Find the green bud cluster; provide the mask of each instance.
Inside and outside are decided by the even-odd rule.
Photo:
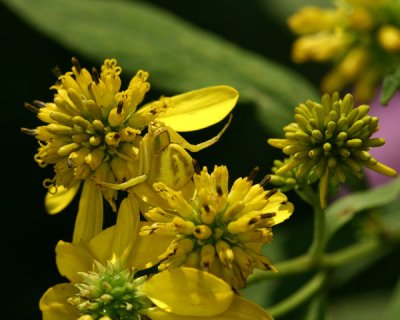
[[[371,138],[372,134],[378,130],[378,118],[368,115],[370,107],[366,105],[361,105],[355,109],[352,95],[348,94],[342,100],[337,92],[331,95],[325,94],[319,103],[309,100],[299,105],[295,109],[294,122],[284,127],[285,139],[269,139],[268,143],[274,147],[279,148],[290,157],[276,170],[275,175],[281,175],[295,169],[295,178],[298,183],[312,183],[319,180],[319,189],[321,206],[326,207],[326,197],[329,185],[337,185],[345,182],[347,172],[351,172],[359,178],[363,176],[363,166],[389,176],[396,176],[396,171],[378,162],[368,151],[373,147],[381,146],[386,142],[382,138]]]
[[[150,307],[152,303],[147,297],[143,295],[140,289],[146,280],[146,276],[134,279],[134,273],[130,270],[122,268],[120,263],[109,261],[105,267],[96,261],[95,266],[95,270],[87,273],[81,272],[82,282],[75,285],[80,290],[77,295],[69,298],[68,302],[73,305],[78,309],[82,316],[86,316],[92,320],[103,319],[136,320],[141,320],[140,310]]]

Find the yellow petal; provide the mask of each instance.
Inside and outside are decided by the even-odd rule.
[[[159,256],[166,251],[172,240],[175,239],[175,236],[162,236],[153,234],[148,236],[139,236],[137,237],[132,251],[127,264],[141,270],[149,268],[153,266],[159,262]],[[146,225],[150,225],[153,223],[147,222],[140,222],[140,228]]]
[[[172,105],[163,115],[156,118],[168,126],[173,128],[174,130],[184,132],[198,130],[212,125],[220,121],[230,113],[236,104],[239,96],[238,92],[234,88],[223,85],[221,86],[214,86],[188,92],[174,96],[169,99]]]
[[[145,311],[145,314],[153,320],[233,320],[231,319],[240,320],[271,320],[273,319],[267,312],[257,305],[252,302],[237,296],[235,296],[228,310],[220,314],[212,316],[182,316],[163,310],[159,308],[152,308]]]
[[[62,283],[64,284],[59,284],[48,289],[44,294],[40,300],[39,305],[40,309],[42,312],[43,320],[75,320],[79,317],[79,313],[77,309],[67,302],[68,298],[75,295],[79,291],[72,284],[66,283]]]
[[[91,270],[93,261],[93,258],[88,249],[83,246],[84,245],[59,241],[56,247],[56,263],[60,274],[68,278],[72,282],[79,282],[81,279],[77,272],[86,272]]]
[[[262,308],[258,305],[248,300],[241,297],[235,295],[230,307],[227,311],[217,317],[210,319],[217,320],[226,320],[230,319],[241,320],[272,320],[273,318]]]
[[[76,218],[74,231],[73,236],[73,243],[78,243],[83,240],[84,241],[88,241],[94,237],[98,233],[102,230],[103,220],[103,200],[102,193],[95,185],[93,181],[89,180],[85,180],[82,191],[81,197],[80,197],[78,213]]]
[[[230,306],[234,295],[229,285],[219,278],[211,274],[192,268],[176,268],[161,272],[155,275],[146,282],[143,288],[144,293],[151,299],[156,306],[168,312],[184,316],[203,316],[207,317],[217,315],[226,311]]]
[[[287,202],[279,207],[279,209],[276,213],[276,215],[277,216],[273,217],[274,225],[278,224],[284,221],[289,218],[292,214],[294,210],[294,206],[291,202]]]
[[[113,255],[112,254],[112,246],[114,237],[115,225],[104,230],[96,235],[89,243],[89,247],[94,259],[98,261],[102,264],[105,265],[107,261],[111,259]]]
[[[79,189],[80,183],[75,183],[71,188],[66,188],[63,186],[57,186],[57,192],[53,193],[49,192],[48,191],[45,197],[45,206],[48,213],[52,215],[58,213],[67,207],[71,202],[75,196]]]
[[[128,196],[121,202],[115,227],[114,236],[112,242],[112,247],[111,249],[113,254],[120,258],[129,255],[135,240],[138,235],[140,215],[139,214],[139,208],[137,203],[133,196]]]

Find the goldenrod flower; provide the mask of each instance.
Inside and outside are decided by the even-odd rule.
[[[54,165],[55,175],[53,179],[45,179],[44,184],[49,190],[46,199],[46,206],[50,214],[57,213],[67,206],[76,194],[82,181],[84,182],[81,204],[86,209],[80,210],[85,217],[77,219],[82,221],[90,219],[101,225],[102,207],[102,195],[116,212],[117,189],[124,189],[142,183],[150,178],[164,178],[165,172],[159,174],[160,169],[176,165],[167,161],[178,160],[176,154],[181,155],[186,159],[184,176],[175,187],[179,190],[193,174],[192,164],[185,150],[198,151],[217,141],[221,134],[197,146],[193,146],[183,139],[176,131],[191,131],[207,127],[223,119],[233,108],[238,98],[238,92],[229,86],[218,86],[205,88],[170,97],[163,97],[156,101],[151,102],[138,109],[150,87],[147,81],[148,73],[140,69],[130,82],[127,89],[121,91],[121,68],[114,59],[106,59],[101,67],[100,73],[94,68],[91,74],[87,69],[81,67],[76,59],[72,59],[73,65],[72,70],[58,77],[58,82],[50,88],[57,90],[53,102],[44,103],[36,101],[35,105],[27,104],[27,107],[37,113],[38,118],[47,124],[32,130],[23,129],[24,132],[34,135],[40,143],[35,159],[40,166]],[[150,139],[144,139],[142,133],[148,126],[156,127],[165,133],[155,133],[149,128]],[[173,156],[165,156],[165,149],[171,144],[175,145]],[[89,218],[85,215],[94,216]]]
[[[76,320],[119,319],[124,320],[139,319],[170,320],[209,319],[221,320],[236,319],[243,320],[272,319],[264,310],[253,303],[235,295],[229,285],[222,280],[210,274],[191,268],[179,268],[162,272],[151,277],[135,277],[135,271],[150,267],[157,261],[156,256],[162,252],[158,251],[163,246],[153,247],[152,239],[137,237],[137,231],[140,226],[139,213],[133,197],[128,197],[121,204],[116,225],[102,231],[89,241],[84,241],[78,244],[60,241],[56,248],[56,259],[58,270],[71,282],[58,284],[47,290],[40,300],[40,307],[44,320]],[[167,243],[168,237],[163,240]]]
[[[400,61],[400,22],[399,18],[400,4],[397,0],[341,0],[333,2],[336,7],[326,9],[310,6],[304,7],[288,19],[289,28],[300,37],[293,44],[292,57],[295,62],[300,63],[307,61],[314,61],[319,62],[330,61],[334,62],[334,68],[322,79],[322,92],[332,93],[352,86],[355,97],[358,101],[370,101],[374,96],[377,87],[387,72],[394,66],[399,65]]]
[[[142,227],[140,234],[146,237],[153,238],[155,243],[158,236],[174,236],[175,238],[164,253],[159,257],[161,261],[159,270],[182,266],[194,267],[214,274],[228,282],[235,289],[243,288],[246,283],[246,279],[252,272],[254,268],[276,271],[269,260],[261,254],[261,246],[272,241],[272,226],[282,222],[290,216],[293,210],[293,205],[289,202],[284,194],[273,190],[265,191],[261,184],[253,184],[251,178],[237,178],[229,191],[228,184],[228,169],[224,166],[216,166],[210,175],[205,166],[201,172],[194,175],[194,193],[187,197],[180,191],[176,191],[168,187],[162,182],[154,183],[154,188],[159,195],[168,202],[170,208],[153,207],[144,214],[152,224]]]
[[[346,179],[346,169],[350,169],[352,173],[359,177],[363,175],[362,166],[388,176],[396,176],[396,171],[377,161],[368,151],[373,147],[381,146],[386,142],[381,138],[371,138],[372,134],[378,130],[378,118],[369,116],[368,114],[370,107],[366,105],[361,105],[355,109],[352,95],[348,94],[342,100],[337,92],[331,96],[327,94],[323,95],[320,103],[309,100],[298,105],[295,109],[294,122],[284,127],[285,139],[268,139],[268,143],[274,147],[279,148],[290,158],[283,163],[275,173],[277,176],[283,175],[281,183],[287,178],[286,173],[295,169],[294,176],[299,183],[312,183],[319,179],[320,202],[322,207],[326,207],[326,198],[329,184],[337,185],[337,182],[344,183]],[[276,176],[273,181],[279,181]]]

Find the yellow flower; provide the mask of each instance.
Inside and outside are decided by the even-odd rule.
[[[261,254],[261,247],[272,240],[272,226],[282,222],[290,216],[293,210],[293,206],[287,199],[285,195],[275,190],[266,191],[262,188],[262,183],[253,185],[251,178],[238,178],[229,191],[228,184],[228,169],[224,166],[216,166],[210,175],[205,166],[201,172],[194,175],[194,192],[189,196],[168,187],[162,182],[154,183],[154,188],[168,204],[169,208],[153,207],[144,214],[152,224],[142,227],[140,234],[146,237],[154,238],[154,244],[159,236],[175,236],[167,250],[159,257],[161,261],[160,270],[182,266],[194,267],[212,273],[225,280],[236,290],[245,287],[246,279],[252,272],[254,268],[266,270],[275,270],[270,261]]]
[[[308,61],[314,61],[318,62],[331,61],[334,65],[333,69],[323,78],[321,86],[323,92],[331,93],[345,89],[351,85],[355,96],[358,101],[370,101],[375,95],[376,88],[382,80],[386,73],[390,71],[392,67],[400,64],[400,10],[400,3],[396,0],[342,0],[333,2],[336,8],[323,9],[316,7],[304,7],[288,19],[288,24],[292,31],[300,37],[293,43],[292,56],[293,61],[300,63]]]
[[[322,207],[326,207],[326,197],[329,185],[334,185],[345,182],[347,169],[360,178],[363,174],[362,166],[388,176],[396,176],[396,171],[379,162],[367,151],[372,148],[383,145],[385,141],[380,138],[371,138],[372,134],[378,130],[378,118],[369,116],[369,106],[364,104],[354,109],[354,103],[352,95],[348,94],[341,100],[338,93],[331,95],[325,94],[319,103],[309,100],[295,107],[295,121],[284,127],[285,139],[268,139],[268,143],[274,147],[279,148],[290,158],[283,162],[275,164],[280,165],[271,180],[279,185],[289,182],[292,186],[294,177],[298,183],[312,183],[319,179],[320,202]]]
[[[39,119],[47,124],[33,129],[23,129],[24,132],[34,135],[39,141],[39,147],[35,159],[40,166],[54,165],[55,175],[53,179],[46,179],[43,184],[49,189],[45,201],[48,212],[54,214],[62,210],[70,203],[77,193],[82,181],[84,182],[80,206],[85,207],[80,211],[84,217],[77,217],[77,227],[83,229],[79,221],[86,221],[97,226],[102,224],[103,196],[116,212],[117,189],[124,189],[142,183],[147,180],[162,179],[167,175],[158,172],[172,164],[167,161],[177,160],[176,153],[186,160],[187,164],[179,185],[172,186],[178,189],[191,178],[193,171],[190,157],[184,149],[195,152],[216,142],[226,127],[215,137],[196,146],[189,144],[175,131],[191,131],[201,129],[221,121],[234,107],[238,98],[238,92],[229,86],[217,86],[205,88],[170,97],[163,97],[156,101],[150,102],[138,109],[150,87],[147,81],[148,73],[141,70],[133,77],[126,90],[121,90],[121,68],[114,59],[106,59],[101,67],[100,73],[94,68],[91,74],[86,68],[82,68],[74,57],[72,71],[59,76],[56,84],[50,87],[56,91],[53,102],[46,103],[37,101],[33,105],[27,104],[28,108],[36,113]],[[148,126],[151,138],[143,138],[143,132]],[[164,149],[175,150],[174,156],[167,157]],[[82,240],[77,233],[74,241]],[[154,133],[153,127],[162,132]]]
[[[161,253],[158,247],[153,247],[152,239],[136,237],[140,226],[139,213],[133,197],[128,197],[121,204],[116,225],[102,231],[89,241],[83,241],[78,244],[60,241],[56,248],[56,260],[58,269],[70,282],[58,284],[48,289],[42,297],[39,304],[44,320],[77,320],[118,319],[125,320],[150,318],[155,320],[202,319],[218,320],[239,319],[245,320],[272,319],[263,309],[243,298],[235,296],[230,286],[220,279],[210,274],[191,268],[179,268],[162,272],[151,277],[135,277],[136,270],[148,268],[157,262],[156,256]],[[167,244],[170,237],[166,236],[163,240]]]

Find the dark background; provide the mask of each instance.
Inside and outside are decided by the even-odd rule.
[[[54,93],[48,89],[56,81],[50,69],[58,65],[64,73],[70,68],[70,59],[77,54],[67,50],[54,41],[45,37],[12,13],[0,3],[1,74],[0,78],[2,118],[2,177],[1,181],[2,209],[2,247],[6,252],[2,264],[7,289],[3,292],[7,297],[6,304],[3,308],[2,317],[12,319],[40,319],[38,303],[40,297],[46,289],[64,280],[58,275],[54,259],[54,247],[59,239],[70,240],[77,205],[76,201],[65,211],[55,216],[46,215],[43,205],[45,190],[42,186],[43,179],[53,175],[51,168],[40,169],[32,159],[38,145],[35,139],[20,132],[21,127],[33,128],[40,124],[36,116],[24,108],[24,102],[35,100],[51,101]],[[289,53],[293,37],[282,23],[275,20],[255,1],[219,1],[205,0],[197,2],[189,1],[153,1],[152,2],[165,8],[205,29],[216,33],[228,40],[302,73],[307,78],[316,86],[325,67],[305,65],[298,66],[291,63]],[[260,179],[267,174],[273,159],[281,157],[280,153],[266,145],[268,135],[263,128],[257,125],[250,106],[240,105],[234,111],[235,119],[240,119],[240,123],[234,121],[220,143],[196,155],[201,164],[211,167],[215,164],[227,164],[233,178],[245,175],[257,164],[261,167]],[[374,271],[364,273],[342,290],[337,290],[335,294],[348,294],[352,292],[393,286],[398,265],[397,256],[393,254],[378,265],[385,265],[388,276],[378,278]],[[303,237],[310,239],[310,212],[305,216],[294,216],[288,223],[288,228],[304,226]],[[306,248],[296,248],[294,244],[303,242],[307,247],[307,240],[298,239],[287,244],[289,251],[300,252]],[[296,210],[308,209],[294,195],[290,194],[291,200],[296,203]],[[90,67],[98,63],[78,56],[82,66]],[[210,138],[213,129],[204,135]],[[155,87],[154,96],[158,93]]]

